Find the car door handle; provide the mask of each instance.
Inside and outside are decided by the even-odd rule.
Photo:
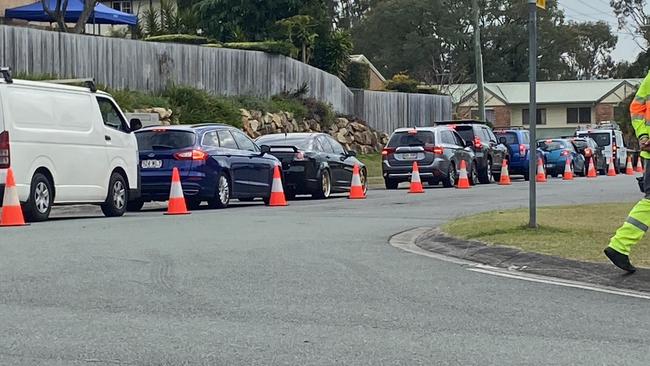
[[[105,141],[111,141],[111,137],[109,135],[105,135]]]

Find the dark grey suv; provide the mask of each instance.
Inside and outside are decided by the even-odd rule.
[[[431,127],[401,128],[396,130],[391,136],[388,143],[382,152],[382,170],[385,183],[387,189],[396,189],[400,182],[410,181],[413,162],[417,162],[422,181],[434,185],[442,182],[444,187],[452,187],[456,184],[461,161],[465,161],[471,183],[476,184],[478,180],[474,154],[465,144],[463,140],[457,132],[446,126]]]

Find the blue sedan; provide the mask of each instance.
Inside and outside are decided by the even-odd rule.
[[[537,142],[538,148],[543,154],[547,175],[555,176],[559,176],[563,174],[567,160],[568,158],[573,172],[580,176],[585,176],[587,172],[587,168],[584,156],[576,151],[570,140],[566,139],[548,139],[546,140],[540,140]]]
[[[161,126],[145,128],[136,132],[140,157],[141,189],[142,195],[140,200],[130,203],[128,210],[133,211],[140,210],[146,201],[165,201],[169,198],[172,170],[178,168],[185,198],[190,209],[195,209],[205,200],[210,208],[226,208],[232,198],[250,202],[256,198],[261,198],[268,203],[274,168],[279,162],[275,157],[267,153],[267,147],[261,148],[239,130],[230,126],[218,124],[203,124],[191,126]]]

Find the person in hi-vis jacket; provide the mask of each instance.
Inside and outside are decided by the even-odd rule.
[[[605,255],[618,267],[630,273],[636,272],[636,268],[631,263],[629,259],[630,249],[643,238],[650,225],[650,103],[650,72],[642,82],[630,107],[631,120],[636,136],[639,140],[641,155],[645,163],[645,172],[643,178],[643,190],[646,196],[636,204],[623,224],[611,239],[609,245],[604,251]]]

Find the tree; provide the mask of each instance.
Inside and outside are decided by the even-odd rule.
[[[57,24],[58,30],[62,32],[68,32],[69,30],[66,24],[65,19],[68,4],[68,0],[56,0],[54,9],[50,8],[50,0],[41,0],[41,3],[45,11]],[[83,0],[83,10],[80,16],[72,30],[75,33],[82,33],[85,31],[85,27],[97,3],[97,0]]]
[[[336,30],[323,37],[318,38],[315,46],[314,57],[312,65],[337,76],[342,79],[346,76],[348,67],[350,63],[350,55],[353,49],[353,45],[350,33],[344,30]]]
[[[314,44],[318,36],[313,29],[317,26],[314,20],[311,16],[305,15],[296,15],[279,21],[276,23],[282,27],[288,40],[293,43],[301,49],[301,57],[303,63],[308,63],[310,59]]]
[[[647,0],[611,0],[610,3],[611,7],[613,8],[618,20],[619,30],[624,30],[634,34],[636,43],[645,51],[648,50],[647,45],[650,38],[649,18],[645,11]],[[630,22],[633,29],[630,29]]]
[[[565,60],[571,69],[572,73],[579,79],[609,78],[614,75],[615,67],[615,63],[610,55],[617,43],[617,37],[612,34],[610,27],[605,21],[598,22],[576,23],[572,22],[568,24],[567,30],[575,43],[570,51],[565,54]]]

